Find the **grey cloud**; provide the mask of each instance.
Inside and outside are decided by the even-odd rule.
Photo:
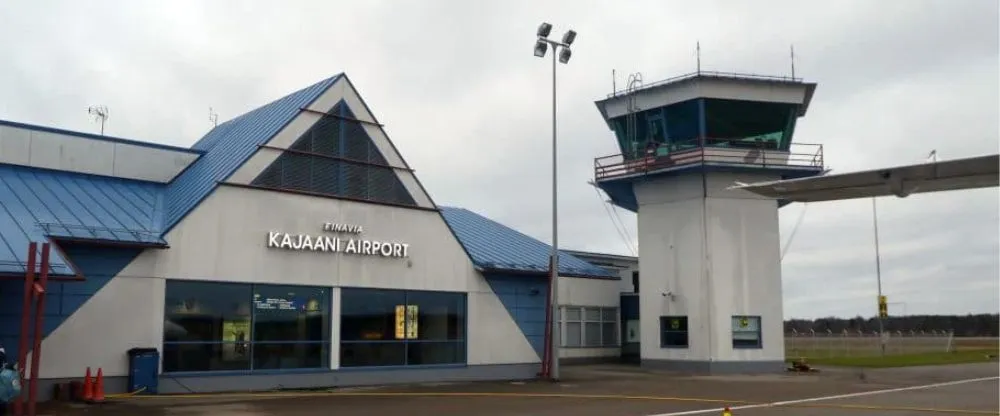
[[[338,2],[316,1],[270,2],[221,1],[135,2],[75,2],[53,0],[0,4],[0,34],[5,40],[5,64],[0,69],[0,118],[95,132],[97,127],[84,112],[89,104],[107,104],[111,109],[108,134],[189,146],[211,127],[206,114],[211,105],[225,120],[334,73],[346,71],[438,204],[466,206],[546,241],[550,233],[550,66],[529,54],[536,25],[544,19],[553,22],[556,35],[571,27],[579,32],[572,63],[559,66],[560,196],[561,240],[566,247],[629,254],[598,197],[586,181],[593,176],[593,158],[616,152],[616,144],[592,103],[610,91],[615,68],[620,89],[627,73],[641,71],[647,82],[695,70],[694,42],[701,40],[703,68],[710,70],[789,74],[788,45],[795,43],[797,75],[820,83],[809,113],[798,125],[797,141],[823,143],[827,163],[841,171],[917,162],[932,148],[945,159],[996,152],[1000,141],[996,122],[1000,109],[996,2],[929,0],[899,2],[841,1],[824,3],[784,1],[621,2],[592,0],[547,2],[389,1]],[[879,200],[884,279],[892,301],[906,302],[907,312],[971,312],[998,311],[998,192],[986,190]],[[784,292],[788,316],[850,315],[874,312],[874,272],[868,200],[812,204],[784,262]],[[801,205],[782,209],[782,236],[787,240]],[[619,212],[635,244],[635,214]]]

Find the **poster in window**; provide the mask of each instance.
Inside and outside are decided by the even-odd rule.
[[[407,305],[406,316],[406,339],[417,339],[419,334],[418,329],[418,305]]]
[[[395,310],[395,339],[417,339],[419,335],[418,327],[419,309],[417,305],[396,305]]]
[[[404,339],[406,334],[406,309],[405,305],[395,305],[395,339]]]
[[[223,360],[237,360],[245,357],[248,351],[248,341],[250,330],[250,320],[239,320],[237,321],[224,321],[222,327],[223,327],[222,340],[225,344],[223,346]]]
[[[640,320],[626,320],[626,343],[640,343]]]

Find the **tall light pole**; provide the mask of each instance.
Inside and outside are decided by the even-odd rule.
[[[884,300],[882,292],[881,268],[879,242],[876,198],[872,197],[872,210],[875,248],[876,274],[877,283],[878,301],[879,306],[877,315],[878,319],[879,334],[880,340],[880,350],[882,355],[885,355],[886,347],[886,340],[884,331],[883,312],[882,312]]]
[[[549,373],[552,380],[559,380],[559,366],[560,328],[558,285],[559,258],[558,239],[558,196],[557,173],[557,135],[556,112],[557,106],[556,93],[557,89],[556,78],[557,60],[564,64],[568,63],[572,53],[570,47],[576,36],[576,32],[572,30],[567,31],[563,36],[561,42],[548,39],[552,28],[551,24],[543,22],[537,30],[537,37],[534,49],[534,55],[539,58],[544,57],[549,46],[552,45],[552,240],[550,258],[550,271],[551,325],[549,341],[550,361]]]

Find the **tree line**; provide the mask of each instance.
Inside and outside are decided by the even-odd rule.
[[[968,315],[927,315],[891,316],[883,320],[886,331],[919,332],[946,332],[953,331],[955,336],[982,337],[995,337],[1000,336],[1000,314],[970,314]],[[831,333],[856,332],[861,331],[867,333],[878,331],[879,325],[877,318],[857,316],[853,318],[825,317],[811,320],[805,319],[791,319],[784,322],[785,333],[808,333],[812,331],[819,333]]]

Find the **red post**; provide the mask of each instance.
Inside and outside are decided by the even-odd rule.
[[[43,324],[45,301],[48,277],[49,265],[50,243],[43,243],[41,255],[40,274],[39,281],[34,285],[35,295],[37,296],[35,317],[34,340],[31,363],[31,373],[28,402],[28,416],[36,416],[37,387],[40,357],[41,353],[41,343],[43,336]]]
[[[37,243],[31,242],[28,247],[27,267],[26,267],[24,283],[24,294],[20,327],[17,369],[19,374],[21,385],[24,385],[28,346],[28,338],[30,330],[30,309],[32,298],[32,287],[34,283],[34,274],[36,265],[37,247]],[[23,416],[23,399],[19,395],[14,402],[14,416]]]

